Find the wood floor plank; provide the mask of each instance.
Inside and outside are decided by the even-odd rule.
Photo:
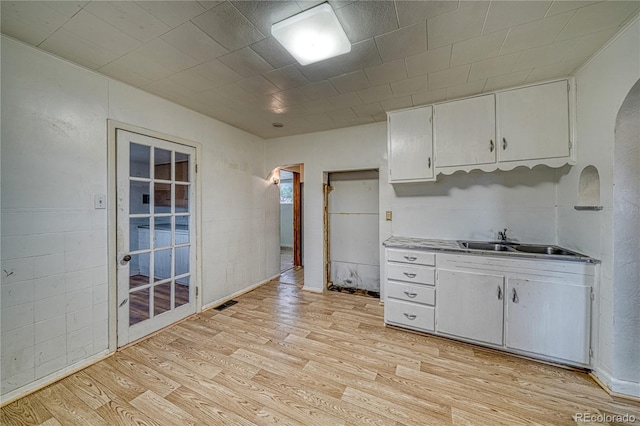
[[[230,425],[228,424],[251,426],[256,424],[243,418],[219,403],[211,400],[185,387],[179,387],[164,398],[166,399],[190,414],[201,422],[201,424],[214,425]]]
[[[62,383],[59,382],[38,392],[37,397],[38,401],[42,405],[62,424],[87,424],[99,426],[108,424],[105,420],[67,389]]]
[[[78,372],[78,373],[64,379],[61,382],[69,391],[73,393],[86,404],[86,405],[95,410],[112,400],[108,392],[95,380],[83,371]]]
[[[373,412],[348,404],[341,400],[343,392],[338,396],[331,396],[321,390],[319,391],[309,387],[300,387],[297,381],[290,377],[286,377],[264,371],[260,371],[253,379],[255,382],[296,399],[304,404],[310,405],[330,415],[340,418],[346,423],[353,422],[362,425],[384,425],[396,423],[387,419],[376,416]]]
[[[122,372],[128,375],[140,383],[144,383],[146,388],[163,397],[179,387],[179,383],[168,378],[151,367],[141,362],[137,362],[118,353],[106,361],[117,370]]]
[[[180,424],[184,425],[195,426],[199,424],[197,419],[177,406],[153,392],[149,390],[129,402],[130,404],[145,414],[161,424]]]
[[[318,294],[302,290],[302,268],[236,298],[238,303],[222,311],[208,310],[164,330],[46,388],[3,407],[0,411],[0,423],[10,425],[180,425],[184,424],[215,425],[408,425],[417,424],[494,425],[506,424],[572,425],[574,413],[607,414],[631,414],[640,420],[640,403],[609,396],[585,373],[538,362],[441,337],[412,332],[383,325],[383,307],[372,297],[333,292]]]
[[[25,397],[3,407],[0,413],[0,424],[10,426],[14,425],[18,426],[37,425],[45,422],[53,417],[51,413],[41,404],[37,400],[36,395],[30,395]]]
[[[278,392],[260,384],[250,379],[245,379],[240,377],[228,376],[223,373],[213,378],[216,382],[228,388],[235,389],[239,392],[268,407],[273,407],[277,410],[300,424],[325,425],[343,425],[344,421],[334,416],[328,414],[310,405],[302,403],[288,394]]]

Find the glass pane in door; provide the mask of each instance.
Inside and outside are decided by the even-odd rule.
[[[186,276],[177,279],[175,283],[175,308],[183,305],[189,303],[190,276]]]
[[[171,151],[166,150],[158,148],[155,148],[154,153],[154,179],[159,180],[171,180],[172,178],[171,174],[172,168],[171,155]]]
[[[129,326],[133,325],[143,321],[149,319],[149,309],[150,303],[149,299],[150,293],[149,288],[145,288],[145,289],[134,291],[130,293],[129,302],[130,307],[129,310]]]
[[[150,148],[151,147],[134,143],[130,143],[130,155],[129,164],[131,177],[150,178]]]
[[[168,282],[163,284],[157,285],[154,288],[154,315],[158,315],[171,310],[171,292],[172,282]]]

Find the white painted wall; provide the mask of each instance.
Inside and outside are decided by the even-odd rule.
[[[459,173],[449,176],[439,176],[436,183],[392,185],[388,184],[386,144],[386,123],[368,125],[276,139],[266,141],[266,164],[268,169],[284,164],[303,162],[305,166],[305,288],[316,291],[323,290],[323,251],[322,192],[323,172],[380,167],[379,196],[379,238],[381,243],[391,235],[449,239],[495,239],[498,231],[508,227],[510,237],[520,241],[536,243],[556,243],[556,188],[558,171],[544,167],[537,167],[532,170],[520,168],[509,172],[485,173],[481,172]],[[383,213],[388,210],[393,211],[393,222],[387,222]]]
[[[2,319],[0,335],[2,400],[6,400],[106,353],[108,349],[108,329],[107,210],[93,210],[93,194],[107,194],[107,119],[112,119],[202,143],[199,178],[202,182],[202,276],[204,304],[224,298],[279,273],[279,211],[277,187],[265,180],[264,143],[262,139],[159,98],[81,68],[2,36],[2,54],[1,248],[1,294]]]
[[[370,169],[380,169],[381,176],[386,176],[386,123],[368,125],[268,140],[266,142],[266,169],[270,170],[281,165],[304,163],[303,223],[304,231],[304,289],[322,293],[324,284],[323,219],[323,185],[325,172]],[[390,226],[381,226],[379,244],[391,235]],[[386,193],[380,192],[380,210],[386,210]]]
[[[615,345],[614,360],[616,379],[640,384],[640,80],[638,80],[625,99],[618,115],[615,131],[614,164],[614,321],[614,339]]]
[[[555,229],[556,173],[552,168],[538,167],[533,169],[520,168],[507,172],[496,172],[488,173],[476,171],[468,173],[458,173],[448,176],[439,175],[435,183],[408,186],[396,185],[396,193],[393,199],[393,235],[428,238],[445,239],[495,240],[499,231],[508,228],[508,238],[523,242],[550,244],[555,244],[556,240]]]
[[[640,383],[629,381],[640,369],[640,329],[632,327],[620,327],[627,322],[615,302],[616,287],[614,261],[614,175],[618,165],[614,160],[614,144],[616,117],[625,98],[640,76],[640,24],[637,18],[576,74],[577,92],[577,114],[578,162],[566,175],[561,176],[558,188],[558,244],[583,252],[602,260],[601,280],[597,293],[598,303],[596,307],[594,320],[597,325],[594,331],[596,374],[614,391],[640,396]],[[581,212],[574,209],[578,201],[578,180],[581,172],[587,165],[594,165],[600,173],[602,212]],[[640,310],[640,301],[635,298],[635,311]]]

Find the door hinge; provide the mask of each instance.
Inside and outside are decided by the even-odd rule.
[[[595,294],[593,288],[591,288],[590,291],[590,297],[591,301],[595,301]]]
[[[195,298],[197,299],[199,295],[199,287],[195,287]]]
[[[198,173],[198,164],[195,164],[195,173]]]
[[[569,93],[571,89],[571,86],[569,81],[567,79],[567,92]]]
[[[593,350],[591,346],[589,349],[589,356],[592,357],[593,357]]]
[[[572,149],[572,145],[573,145],[571,140],[569,140],[569,149]]]

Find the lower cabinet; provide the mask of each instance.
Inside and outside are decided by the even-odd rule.
[[[507,282],[506,305],[506,346],[510,348],[573,361],[583,364],[589,364],[590,308],[590,287],[529,279],[509,278]]]
[[[503,310],[504,276],[481,273],[438,269],[438,278],[437,332],[498,345],[503,345]]]
[[[596,274],[595,265],[587,263],[459,254],[434,254],[432,265],[410,266],[387,254],[387,269],[389,273],[385,278],[385,323],[445,336],[542,359],[583,367],[590,366],[591,296]],[[435,286],[430,285],[433,271],[435,276]],[[405,252],[411,259],[418,257]]]

